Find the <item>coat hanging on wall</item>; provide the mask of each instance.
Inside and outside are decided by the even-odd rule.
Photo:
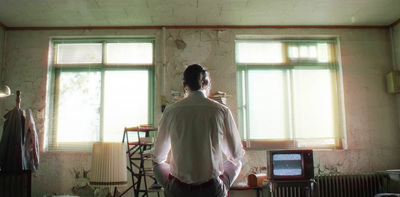
[[[17,104],[15,108],[10,111],[4,116],[5,120],[3,128],[3,134],[0,143],[0,170],[8,171],[31,170],[32,172],[36,172],[38,168],[39,162],[39,146],[38,139],[36,131],[35,123],[30,109],[24,110],[20,110],[20,93],[21,92],[17,91]]]

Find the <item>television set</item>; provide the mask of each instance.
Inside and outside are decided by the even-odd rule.
[[[312,150],[306,150],[300,149],[298,150],[271,150],[267,151],[268,169],[268,179],[274,181],[279,181],[302,180],[309,180],[314,178],[313,152]]]

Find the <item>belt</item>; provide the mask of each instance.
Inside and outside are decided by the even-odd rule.
[[[216,183],[218,183],[218,180],[215,178],[211,179],[208,181],[198,184],[191,184],[185,183],[181,181],[175,177],[170,174],[169,177],[171,180],[175,180],[175,184],[176,182],[180,187],[185,188],[189,190],[200,189],[210,186]]]

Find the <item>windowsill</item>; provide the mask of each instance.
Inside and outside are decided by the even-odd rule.
[[[339,145],[329,144],[325,144],[315,145],[315,143],[312,145],[304,146],[300,146],[296,145],[298,144],[296,140],[251,140],[247,141],[242,141],[242,143],[246,150],[264,150],[281,149],[285,150],[294,149],[303,149],[324,150],[344,150],[343,145],[342,147],[341,139]]]

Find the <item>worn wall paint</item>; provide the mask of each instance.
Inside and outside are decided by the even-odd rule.
[[[166,78],[165,91],[163,82],[164,70],[162,58],[162,30],[144,30],[71,30],[49,31],[8,31],[7,46],[5,58],[7,73],[4,80],[14,91],[22,90],[22,108],[32,108],[40,138],[42,149],[45,142],[46,120],[51,119],[46,114],[46,91],[48,63],[49,39],[54,36],[62,37],[67,36],[126,36],[145,35],[156,36],[156,105],[155,120],[159,120],[161,116],[161,95],[165,95],[169,102],[173,101],[170,91],[182,91],[182,71],[187,64],[199,63],[208,68],[211,74],[212,82],[212,91],[224,91],[229,95],[227,105],[232,111],[233,115],[237,120],[236,91],[235,43],[236,36],[243,35],[257,37],[280,36],[339,36],[340,40],[341,63],[343,74],[343,88],[348,146],[348,150],[320,150],[315,152],[315,173],[329,173],[366,172],[396,168],[400,168],[400,158],[395,156],[400,150],[397,112],[396,107],[396,98],[392,95],[387,94],[384,75],[392,69],[391,46],[388,29],[291,29],[167,29],[165,42],[166,46]],[[33,175],[32,186],[33,196],[41,196],[45,194],[67,194],[71,195],[78,192],[87,192],[91,189],[86,187],[88,179],[82,176],[83,172],[89,170],[91,161],[91,153],[61,153],[43,152],[38,172]],[[247,154],[243,159],[243,167],[242,172],[235,184],[246,184],[247,175],[258,169],[265,172],[266,158],[266,151],[247,150]],[[9,97],[2,101],[2,108],[1,115],[15,106],[15,97]],[[253,192],[233,192],[231,196],[253,196]],[[396,27],[396,38],[400,37]]]
[[[400,24],[397,24],[396,26],[391,29],[392,40],[392,52],[394,55],[392,64],[393,66],[393,70],[395,70],[399,71],[400,69]],[[399,127],[400,129],[400,94],[397,94],[396,96],[398,112]]]

